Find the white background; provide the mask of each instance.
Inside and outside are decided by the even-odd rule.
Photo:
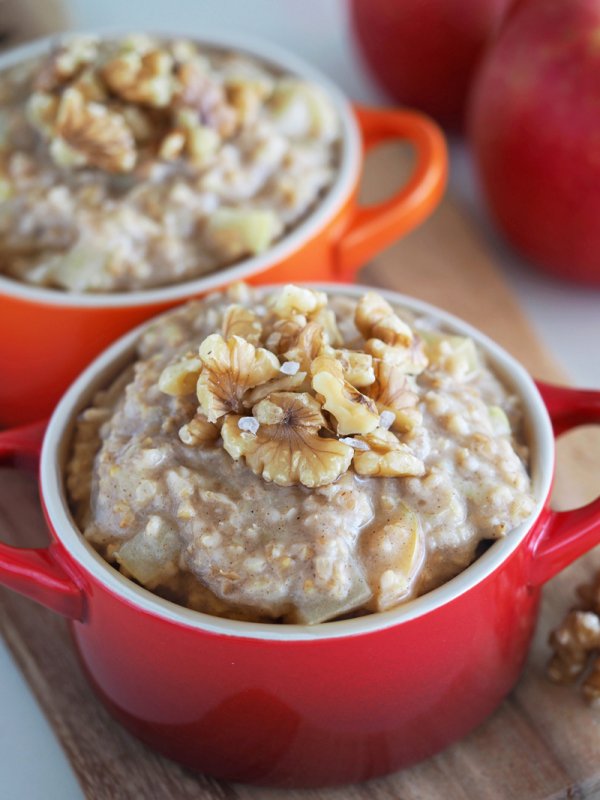
[[[76,29],[113,26],[123,28],[157,30],[168,28],[171,32],[201,33],[205,27],[236,29],[271,39],[305,57],[331,76],[353,99],[374,103],[383,100],[361,67],[352,43],[342,0],[130,0],[126,3],[115,0],[72,0],[66,4],[71,10],[71,26]],[[600,292],[556,282],[531,270],[503,245],[492,229],[477,193],[468,154],[460,142],[452,145],[451,186],[466,202],[479,222],[492,250],[540,336],[550,348],[575,384],[600,387]],[[60,748],[3,643],[0,641],[0,800],[73,800],[83,796]]]

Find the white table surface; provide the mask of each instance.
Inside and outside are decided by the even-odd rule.
[[[115,0],[70,0],[72,28],[112,27],[159,30],[167,19],[170,30],[201,33],[204,28],[233,28],[274,40],[305,57],[331,76],[353,99],[377,104],[382,98],[361,67],[350,39],[343,0],[178,0],[130,0],[129,4]],[[468,153],[461,143],[453,143],[451,185],[470,207],[500,264],[538,333],[576,385],[600,387],[600,292],[561,283],[533,271],[505,246],[492,229],[478,194]],[[78,800],[84,796],[60,747],[3,642],[0,640],[0,796],[4,800]]]

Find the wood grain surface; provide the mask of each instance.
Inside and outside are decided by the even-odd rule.
[[[269,800],[391,800],[500,800],[540,800],[600,797],[600,712],[588,709],[573,689],[553,686],[544,679],[548,632],[572,602],[574,586],[600,565],[599,553],[589,554],[548,584],[545,589],[539,626],[524,674],[513,692],[498,711],[471,735],[439,755],[408,770],[368,783],[331,790],[297,791],[268,790],[220,783],[191,773],[149,751],[113,722],[89,689],[72,649],[66,624],[56,616],[11,593],[0,591],[0,630],[60,740],[87,797],[97,800],[138,800],[142,798]],[[519,358],[535,376],[564,381],[551,356],[540,344],[486,250],[485,245],[458,202],[448,196],[432,219],[363,270],[360,281],[409,293],[447,308],[482,329]],[[38,505],[35,477],[4,470],[0,472],[0,531],[2,540],[23,546],[43,546],[47,538]],[[558,508],[578,505],[598,493],[600,469],[600,435],[588,430],[561,443],[555,499]],[[389,150],[370,162],[367,191],[380,193],[391,186],[403,169],[401,155]]]

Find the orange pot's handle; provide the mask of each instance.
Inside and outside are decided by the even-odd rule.
[[[448,157],[444,137],[437,125],[427,117],[417,112],[401,110],[382,110],[355,106],[355,111],[361,131],[365,154],[381,143],[397,139],[411,143],[416,150],[416,163],[408,182],[391,198],[383,202],[368,206],[361,206],[355,201],[354,212],[337,245],[336,262],[338,278],[344,281],[353,281],[358,270],[372,257],[423,221],[435,208],[442,196],[446,185],[448,169]]]
[[[0,584],[14,590],[63,615],[76,620],[84,620],[84,599],[82,590],[76,584],[62,564],[57,546],[52,543],[48,548],[34,549],[17,548],[0,543]],[[43,422],[0,432],[0,464],[27,465],[38,462],[46,423]]]
[[[600,496],[590,503],[580,508],[561,512],[552,511],[548,513],[538,535],[532,543],[533,550],[531,584],[540,585],[546,582],[576,559],[600,543]],[[600,391],[575,389],[555,386],[539,382],[537,386],[547,407],[556,437],[578,426],[590,424],[600,424]]]

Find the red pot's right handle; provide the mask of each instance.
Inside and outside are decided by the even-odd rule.
[[[546,582],[576,559],[600,543],[600,496],[590,503],[580,508],[563,512],[552,511],[547,515],[541,530],[533,543],[533,555],[531,585],[540,585]],[[591,424],[600,424],[600,391],[566,388],[538,382],[537,386],[547,407],[556,436],[579,426]]]
[[[24,595],[46,607],[74,620],[83,621],[85,607],[83,591],[75,582],[61,562],[59,550],[55,543],[46,548],[30,549],[13,547],[0,543],[0,584]],[[46,422],[0,432],[0,464],[11,464],[17,466],[39,460]]]

